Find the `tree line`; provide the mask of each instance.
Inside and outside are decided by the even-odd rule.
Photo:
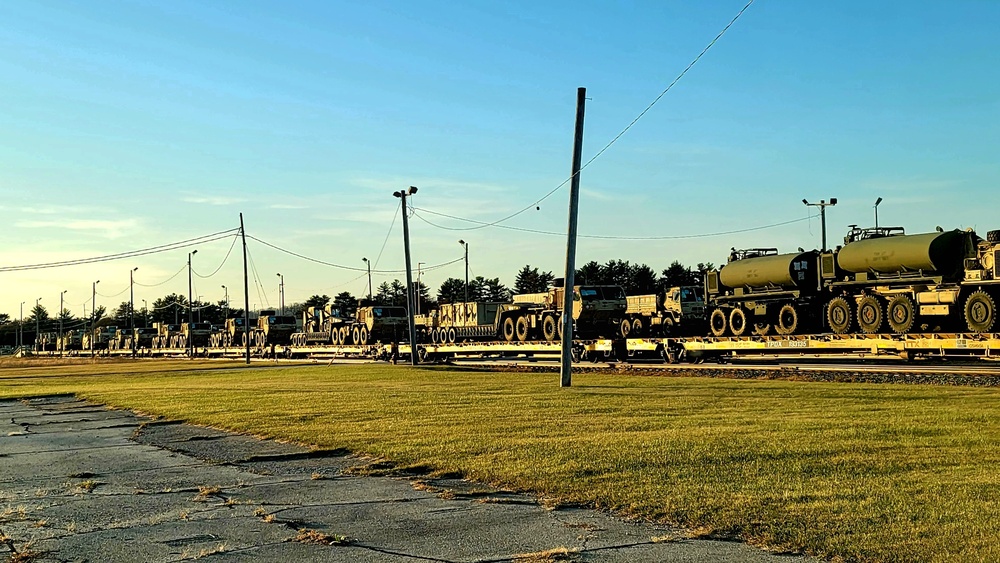
[[[194,321],[223,325],[226,318],[241,317],[244,313],[243,308],[232,308],[223,300],[214,303],[196,300],[189,304],[185,296],[173,292],[153,301],[152,306],[134,309],[126,300],[110,311],[99,305],[91,315],[77,317],[66,308],[53,317],[42,303],[32,307],[23,321],[6,313],[0,313],[0,346],[16,345],[18,332],[23,330],[25,344],[34,342],[36,325],[39,332],[57,332],[62,323],[62,331],[84,329],[94,325],[127,328],[134,314],[135,327],[151,326],[155,323],[180,323],[187,322],[189,307]],[[635,264],[622,260],[611,260],[604,264],[592,261],[581,266],[575,273],[577,285],[620,285],[629,296],[665,291],[671,287],[702,284],[705,272],[714,268],[713,263],[699,263],[692,268],[675,261],[658,275],[646,264]],[[417,298],[415,309],[418,313],[426,312],[442,304],[464,302],[468,291],[468,301],[505,302],[516,294],[545,292],[556,278],[552,271],[544,271],[527,264],[516,273],[513,288],[509,288],[498,278],[475,277],[469,280],[468,289],[464,279],[447,278],[433,296],[429,287],[421,281],[415,282]],[[285,314],[298,316],[309,307],[323,307],[331,303],[345,316],[352,316],[357,308],[364,305],[406,306],[406,284],[397,279],[379,285],[374,295],[357,297],[349,292],[341,292],[332,298],[326,295],[314,295],[302,302],[291,304],[285,308]]]

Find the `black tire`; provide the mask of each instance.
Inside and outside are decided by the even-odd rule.
[[[366,327],[362,326],[358,332],[358,342],[362,345],[367,345],[369,340],[369,333]]]
[[[991,243],[1000,243],[1000,230],[993,230],[986,233],[986,240]]]
[[[529,332],[529,326],[528,321],[526,316],[522,316],[518,318],[515,329],[516,329],[516,337],[519,342],[525,342],[528,340]]]
[[[557,320],[555,315],[548,315],[543,319],[542,328],[543,336],[546,341],[551,342],[557,339],[559,330],[557,324]]]
[[[642,320],[639,318],[637,318],[632,321],[632,333],[633,337],[641,337],[644,335],[643,324]]]
[[[503,322],[502,329],[504,340],[508,342],[512,342],[514,340],[516,332],[515,327],[515,319],[512,317],[507,317]]]
[[[909,332],[915,323],[916,312],[914,303],[912,299],[906,295],[901,294],[895,296],[890,299],[887,305],[886,315],[888,323],[893,331],[898,334],[905,334]]]
[[[709,319],[710,331],[716,337],[722,337],[726,332],[728,325],[726,313],[721,309],[717,308],[712,311]]]
[[[799,313],[793,304],[786,304],[780,308],[777,316],[777,320],[775,328],[777,334],[785,336],[793,334],[797,331],[799,324]]]
[[[457,338],[457,334],[455,329],[453,328],[449,328],[447,332],[447,343],[449,344],[453,344],[456,342]]]
[[[747,321],[745,313],[741,307],[736,307],[730,312],[729,319],[729,325],[731,333],[735,336],[741,336],[745,331],[747,327]]]
[[[353,344],[358,344],[360,341],[360,328],[356,325],[351,332],[351,340]]]
[[[853,318],[850,302],[843,297],[835,297],[827,304],[826,315],[828,325],[831,331],[836,334],[846,334],[850,332],[853,327]]]
[[[969,331],[977,333],[985,333],[990,331],[994,326],[996,319],[996,306],[992,297],[987,293],[981,290],[977,290],[968,296],[965,302],[964,311],[964,315]]]
[[[883,316],[882,307],[880,301],[875,296],[865,295],[858,301],[857,312],[857,322],[861,331],[866,334],[873,334],[878,333],[881,329],[883,321]]]
[[[623,338],[628,338],[631,333],[631,323],[628,319],[624,319],[620,322],[619,329],[619,335]]]

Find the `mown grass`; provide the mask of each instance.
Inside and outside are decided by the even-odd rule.
[[[576,374],[573,388],[559,389],[557,374],[469,372],[456,369],[371,365],[230,369],[236,364],[179,362],[91,363],[30,368],[0,365],[0,398],[71,392],[107,404],[223,428],[306,443],[321,448],[344,448],[438,471],[460,471],[470,478],[536,493],[568,503],[580,503],[731,536],[772,549],[795,550],[851,561],[1000,561],[1000,390],[981,388],[646,377]]]

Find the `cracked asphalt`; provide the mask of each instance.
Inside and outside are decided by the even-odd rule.
[[[19,401],[0,401],[0,556],[28,561],[164,562],[206,559],[222,561],[469,562],[533,561],[682,562],[784,562],[809,559],[801,556],[773,554],[738,542],[690,538],[686,530],[622,520],[606,513],[580,508],[546,508],[534,497],[461,480],[395,475],[384,465],[336,451],[313,452],[302,447],[168,421],[158,421],[63,395]]]

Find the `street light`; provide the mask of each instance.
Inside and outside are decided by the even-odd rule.
[[[368,279],[369,292],[368,297],[368,301],[371,302],[372,298],[372,290],[371,269],[371,265],[369,260],[365,256],[361,259],[366,263]]]
[[[224,285],[220,286],[224,289],[225,293],[225,299],[224,297],[225,307],[224,320],[228,319],[229,309],[229,305],[228,290],[227,286]]]
[[[59,322],[59,339],[57,343],[57,347],[60,351],[60,356],[62,355],[63,325],[63,304],[64,294],[69,290],[63,290],[60,294],[60,304],[58,316]]]
[[[407,191],[401,190],[393,193],[394,196],[401,199],[404,243],[404,249],[407,285],[407,301],[410,353],[411,365],[417,366],[418,362],[415,323],[413,312],[413,291],[410,254],[408,223],[408,215],[406,203],[406,197],[414,195],[418,190],[415,186],[410,186]]]
[[[189,357],[193,357],[193,343],[191,337],[191,325],[193,321],[192,282],[192,256],[199,251],[196,249],[189,253],[188,259],[189,281],[189,290],[188,339],[187,337],[188,343]]]
[[[138,270],[138,267],[134,267],[130,272],[130,329],[133,335],[133,342],[135,341],[134,334],[135,323],[134,322],[134,272]]]
[[[149,316],[148,308],[147,304],[147,300],[144,299],[142,300],[143,304],[143,312],[144,328],[148,328],[149,320],[148,316]]]
[[[458,241],[464,248],[465,274],[465,303],[469,303],[469,273],[468,250],[468,243],[462,239]]]
[[[19,334],[18,341],[19,339],[18,347],[21,348],[23,347],[23,305],[25,304],[25,300],[21,302],[20,313]]]
[[[284,316],[284,286],[283,275],[280,273],[275,274],[280,278],[279,288],[279,292],[280,314]]]
[[[90,329],[90,333],[89,342],[92,354],[92,356],[94,355],[96,334],[95,327],[96,329],[96,286],[100,280],[95,280],[92,285],[92,321]]]
[[[878,228],[878,206],[883,200],[883,198],[879,197],[878,197],[874,205],[875,227],[876,228]]]
[[[820,207],[822,236],[822,251],[826,251],[827,241],[826,232],[825,209],[829,206],[833,206],[837,204],[837,198],[830,198],[829,202],[822,200],[818,203],[810,203],[805,199],[802,200],[803,204],[810,206],[815,206]]]

